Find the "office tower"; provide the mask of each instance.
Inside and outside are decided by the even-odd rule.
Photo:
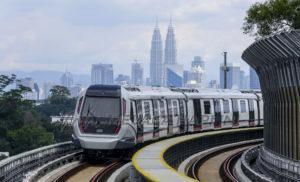
[[[205,63],[200,56],[195,56],[194,59],[191,64],[191,67],[201,67],[204,71],[205,67]]]
[[[17,87],[19,87],[21,85],[25,87],[27,87],[31,89],[31,91],[29,92],[27,92],[23,94],[23,98],[27,100],[38,100],[39,90],[39,89],[36,83],[35,83],[33,78],[27,77],[26,78],[22,78],[17,81]]]
[[[127,75],[119,74],[115,80],[115,83],[119,85],[128,85],[130,82],[130,77]]]
[[[227,67],[228,71],[227,72],[227,89],[239,89],[240,83],[240,66],[239,66],[235,64],[229,63]],[[224,74],[223,65],[221,65],[220,68],[220,87],[223,88],[224,88]]]
[[[174,65],[168,64],[170,65],[165,65],[165,70],[166,86],[171,87],[169,86],[178,87],[182,87],[183,85],[183,67],[182,65],[172,64]]]
[[[176,42],[175,38],[174,29],[172,25],[172,19],[170,19],[170,21],[167,32],[167,36],[166,37],[164,54],[165,58],[164,63],[167,64],[172,65],[177,63],[177,55]]]
[[[240,80],[239,89],[246,89],[247,85],[246,87],[247,84],[246,81],[247,83],[245,72],[242,70],[240,70]]]
[[[71,87],[69,89],[71,97],[78,97],[80,93],[80,92],[84,90],[83,86],[80,84],[76,84]]]
[[[208,86],[210,88],[214,88],[215,89],[219,88],[219,86],[217,82],[217,80],[210,80]]]
[[[135,60],[135,63],[132,63],[131,70],[131,84],[136,85],[143,85],[143,68],[139,62],[138,64]]]
[[[54,82],[46,82],[42,84],[42,93],[41,98],[43,99],[47,99],[50,95],[50,91],[53,87],[55,84]]]
[[[153,33],[151,45],[150,65],[150,73],[151,85],[158,86],[162,86],[163,66],[162,64],[163,62],[162,58],[163,60],[162,44],[160,31],[158,27],[158,26],[157,22]]]
[[[109,85],[114,83],[113,69],[113,65],[111,64],[104,64],[100,63],[98,64],[94,64],[92,65],[91,74],[91,80],[92,84],[107,84]]]
[[[251,67],[250,68],[250,89],[260,89],[260,84],[258,76],[255,70]]]
[[[62,75],[60,81],[61,79],[61,85],[67,88],[70,88],[73,84],[73,77],[71,73],[67,71],[64,71],[66,72]]]
[[[185,71],[184,74],[184,78],[185,86],[187,87],[202,88],[206,87],[205,80],[205,66],[204,61],[202,61],[200,56],[195,56],[193,61],[191,63],[191,68],[189,71]]]

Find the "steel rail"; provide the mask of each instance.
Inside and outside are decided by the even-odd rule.
[[[116,161],[115,161],[105,167],[96,174],[90,181],[91,182],[105,182],[114,171],[120,167],[126,162],[122,160],[118,160]]]

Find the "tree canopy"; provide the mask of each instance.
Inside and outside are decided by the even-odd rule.
[[[245,34],[249,34],[256,37],[260,38],[261,37],[265,37],[271,34],[300,28],[300,0],[268,0],[262,3],[257,2],[250,7],[244,20],[244,23],[242,28]]]
[[[69,97],[69,92],[67,88],[60,86],[56,86],[51,89],[51,94],[44,104],[37,106],[31,101],[24,99],[23,96],[26,92],[30,92],[31,89],[18,84],[19,82],[17,79],[16,75],[0,75],[0,147],[0,151],[8,151],[12,155],[57,142],[67,141],[71,139],[72,127],[63,123],[51,123],[51,118],[49,116],[56,115],[72,114],[75,108],[76,99]]]

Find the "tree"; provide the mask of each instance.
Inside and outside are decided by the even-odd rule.
[[[265,37],[273,33],[277,33],[291,30],[300,28],[300,0],[268,0],[262,3],[256,3],[251,6],[247,12],[247,15],[244,20],[243,26],[242,28],[245,34],[249,34],[254,36],[258,38]]]
[[[13,130],[8,132],[8,136],[11,143],[12,150],[11,151],[12,154],[16,154],[21,152],[26,151],[44,146],[51,144],[54,142],[54,137],[52,133],[48,132],[43,128],[42,127],[35,124],[27,124],[25,125],[19,129]]]

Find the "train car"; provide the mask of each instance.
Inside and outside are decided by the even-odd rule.
[[[192,132],[197,132],[227,128],[246,127],[256,126],[262,124],[262,100],[258,93],[244,92],[229,90],[203,89],[170,88],[156,87],[134,87],[114,85],[92,85],[81,94],[78,99],[74,116],[73,126],[74,134],[72,135],[75,143],[87,151],[95,151],[102,153],[115,150],[122,150],[134,148],[136,144],[159,138]]]

